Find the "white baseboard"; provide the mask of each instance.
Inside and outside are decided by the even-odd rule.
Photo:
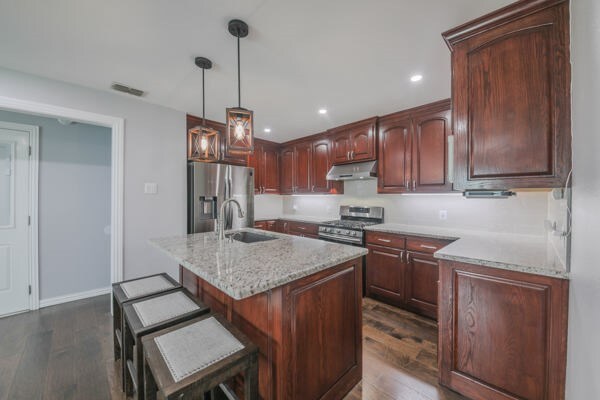
[[[74,301],[106,294],[111,293],[112,288],[110,286],[106,288],[102,288],[61,296],[45,299],[40,299],[40,308],[57,305],[68,302]]]

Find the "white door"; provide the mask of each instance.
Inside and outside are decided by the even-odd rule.
[[[29,156],[30,132],[19,129],[19,125],[0,122],[0,316],[26,310],[30,307],[29,287],[30,283],[29,258],[29,171],[30,165]]]

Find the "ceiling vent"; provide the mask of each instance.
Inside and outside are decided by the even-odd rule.
[[[141,90],[137,89],[118,83],[114,82],[116,83],[112,83],[111,88],[114,90],[132,95],[139,97],[145,96],[145,92]]]

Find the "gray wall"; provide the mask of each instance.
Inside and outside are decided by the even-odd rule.
[[[600,135],[598,122],[598,114],[600,110],[600,2],[596,0],[577,0],[571,2],[572,18],[572,106],[573,128],[573,218],[571,272],[569,315],[569,329],[567,375],[567,400],[600,399],[600,343],[597,336],[600,331],[600,267],[598,250],[598,238],[600,238]]]
[[[131,278],[152,273],[167,272],[178,278],[177,265],[148,244],[148,238],[185,233],[186,199],[185,113],[145,102],[127,95],[100,91],[0,68],[0,96],[32,101],[97,113],[125,119],[124,188],[124,277]],[[143,195],[144,182],[158,182],[158,193],[154,195]]]
[[[105,227],[110,226],[111,141],[111,129],[83,124],[62,125],[55,119],[0,111],[0,121],[5,121],[40,126],[39,181],[39,257],[40,300],[47,299],[110,286],[110,235],[105,233]]]

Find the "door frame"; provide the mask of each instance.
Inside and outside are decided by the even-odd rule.
[[[111,283],[123,280],[123,235],[124,149],[125,122],[123,118],[88,112],[86,111],[0,96],[0,109],[16,112],[25,113],[54,118],[63,118],[78,122],[106,127],[111,129],[111,249]],[[30,160],[30,185],[35,185],[35,187],[30,186],[30,195],[35,203],[30,203],[30,214],[32,219],[30,227],[30,275],[32,290],[30,297],[30,310],[36,310],[40,307],[39,290],[38,241],[38,184],[37,180],[39,145],[39,139],[36,135],[34,148],[33,138],[30,144],[32,148],[32,156]],[[35,170],[35,183],[31,176],[31,170]],[[35,165],[32,163],[35,157]]]

